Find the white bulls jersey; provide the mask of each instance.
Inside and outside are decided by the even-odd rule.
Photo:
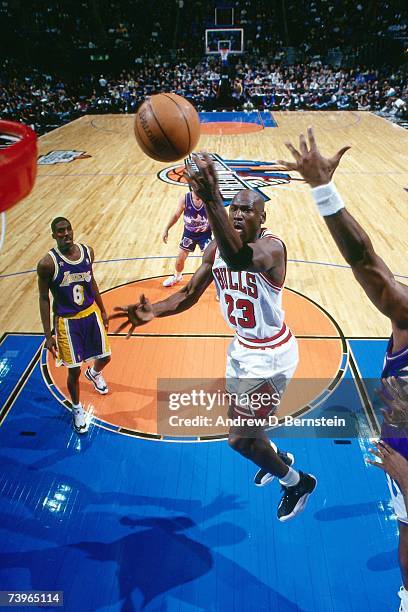
[[[221,257],[217,247],[212,269],[223,315],[228,325],[235,330],[238,341],[247,348],[275,348],[284,344],[293,336],[284,321],[284,312],[282,308],[282,295],[283,283],[279,286],[271,279],[267,273],[259,273],[244,271],[232,271]],[[286,249],[284,244],[281,240],[266,229],[262,229],[261,237],[279,241],[283,245],[285,253],[285,269],[286,267]]]

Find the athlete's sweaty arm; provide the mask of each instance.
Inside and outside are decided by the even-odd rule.
[[[124,329],[129,325],[130,327],[128,331],[127,338],[131,336],[135,328],[144,325],[153,319],[159,317],[164,317],[174,315],[182,312],[192,307],[198,300],[213,280],[212,267],[216,245],[213,241],[207,248],[204,253],[201,265],[192,277],[187,285],[164,300],[153,304],[142,294],[139,303],[113,308],[117,313],[110,316],[108,320],[117,319],[126,319],[113,333],[118,333]]]
[[[187,164],[187,179],[193,190],[204,202],[208,218],[222,258],[233,271],[245,270],[255,272],[271,271],[275,268],[284,266],[284,254],[283,247],[277,243],[272,244],[270,240],[255,240],[257,236],[253,235],[250,240],[242,238],[227,215],[218,186],[218,178],[214,163],[208,154],[200,152],[200,155],[193,154],[192,158],[197,169],[191,164]],[[230,206],[230,213],[234,223],[238,215],[245,225],[248,220],[253,228],[255,220],[259,228],[265,219],[263,199],[261,202],[253,190],[245,190],[235,198]],[[239,209],[237,213],[234,209]]]
[[[343,201],[331,181],[333,174],[339,163],[341,158],[350,147],[343,147],[331,158],[324,158],[318,150],[312,129],[308,128],[309,148],[303,133],[300,137],[299,151],[290,143],[286,143],[296,162],[277,161],[290,170],[295,170],[299,172],[312,188],[312,194],[323,218],[342,255],[352,268],[354,276],[378,310],[391,319],[395,333],[396,329],[408,330],[408,287],[397,282],[391,271],[379,255],[375,252],[371,241],[367,234],[353,216],[345,209]]]
[[[38,285],[39,295],[39,303],[40,315],[46,340],[46,346],[55,358],[56,356],[56,341],[52,334],[51,326],[50,309],[49,287],[49,283],[54,273],[54,265],[51,258],[48,254],[38,263],[37,268]]]

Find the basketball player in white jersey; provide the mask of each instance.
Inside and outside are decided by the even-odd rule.
[[[217,175],[212,161],[207,154],[194,158],[197,170],[189,166],[188,175],[191,187],[204,202],[215,240],[206,248],[202,263],[187,285],[163,301],[151,304],[143,294],[139,303],[114,309],[120,312],[110,318],[126,318],[116,332],[130,325],[128,338],[137,327],[147,323],[154,318],[177,314],[193,306],[214,279],[223,316],[236,333],[228,350],[226,371],[227,391],[241,397],[265,393],[282,395],[298,364],[297,341],[285,323],[281,302],[286,269],[286,249],[281,240],[260,226],[265,221],[264,201],[258,193],[249,189],[239,192],[231,203],[228,217],[219,192]],[[229,443],[232,448],[259,466],[258,481],[269,481],[276,475],[283,487],[283,495],[278,507],[278,520],[286,521],[302,511],[317,482],[314,476],[292,469],[293,455],[281,452],[268,439],[263,428],[257,429],[245,426],[246,419],[255,415],[265,419],[276,410],[276,404],[263,407],[258,413],[250,405],[243,406],[239,401],[230,405],[229,416],[242,418],[244,425],[230,428]]]

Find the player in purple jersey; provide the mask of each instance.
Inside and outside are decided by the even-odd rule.
[[[77,433],[86,433],[89,427],[90,419],[80,403],[79,379],[82,361],[94,360],[93,366],[87,368],[85,375],[93,384],[98,393],[105,394],[109,391],[101,371],[110,362],[110,349],[107,334],[108,320],[92,269],[94,254],[91,247],[73,242],[73,232],[70,222],[62,217],[57,217],[51,223],[52,235],[57,244],[37,265],[40,313],[46,340],[46,346],[53,356],[68,368],[67,386],[71,397],[73,414],[73,426]],[[53,325],[51,325],[49,292],[53,295]],[[55,330],[56,339],[53,334],[52,326]]]
[[[312,195],[323,218],[342,255],[350,266],[356,279],[377,309],[391,320],[392,334],[387,348],[382,377],[397,376],[406,381],[408,376],[408,287],[397,281],[391,271],[374,249],[369,237],[352,215],[347,211],[341,197],[332,181],[332,177],[343,155],[351,147],[343,147],[331,158],[324,158],[318,150],[312,129],[308,128],[308,144],[304,135],[300,134],[299,151],[290,143],[285,144],[294,157],[295,162],[277,161],[289,170],[298,171],[312,188]],[[395,512],[397,516],[400,536],[399,555],[403,584],[399,593],[401,600],[401,611],[408,612],[408,523],[407,508],[398,484],[391,474],[388,480]],[[408,440],[386,420],[382,429],[382,438],[386,439],[384,447],[398,451],[400,458],[408,457]],[[405,482],[408,478],[408,464],[399,461],[406,473],[399,477]]]
[[[173,286],[182,280],[182,274],[186,260],[189,254],[193,252],[198,245],[202,253],[211,241],[211,230],[204,204],[200,198],[193,192],[189,192],[179,198],[177,208],[167,224],[162,236],[163,241],[167,243],[169,230],[178,220],[184,214],[184,229],[175,266],[175,270],[174,274],[163,282],[163,286],[168,287]]]

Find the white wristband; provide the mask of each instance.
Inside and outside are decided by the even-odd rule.
[[[316,187],[311,189],[312,196],[316,203],[320,214],[323,216],[327,216],[335,214],[345,206],[343,201],[333,182],[332,181],[327,184]]]

